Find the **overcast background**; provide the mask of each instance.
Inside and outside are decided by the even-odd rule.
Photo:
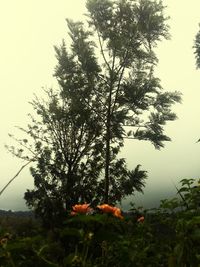
[[[9,0],[0,2],[0,96],[0,190],[12,178],[24,163],[18,159],[12,157],[3,146],[9,143],[8,133],[18,134],[14,126],[25,126],[28,122],[27,114],[32,111],[31,106],[28,102],[33,98],[33,93],[42,96],[42,87],[57,87],[56,81],[52,76],[56,62],[55,54],[53,46],[61,44],[62,38],[67,39],[67,28],[65,18],[69,17],[77,20],[84,19],[85,5],[85,0]],[[157,53],[159,60],[157,71],[157,76],[161,79],[161,83],[164,89],[170,91],[180,90],[183,95],[183,103],[175,105],[174,110],[180,118],[173,122],[168,123],[165,129],[167,134],[172,138],[172,142],[167,142],[165,148],[159,151],[147,142],[130,140],[126,142],[121,155],[127,159],[129,168],[134,168],[137,164],[141,164],[143,169],[148,171],[148,180],[144,191],[144,195],[138,194],[131,200],[137,204],[147,207],[157,206],[159,200],[175,194],[173,183],[177,184],[182,178],[200,178],[200,172],[200,143],[195,143],[200,137],[200,70],[196,70],[193,46],[195,36],[199,28],[200,16],[200,0],[185,1],[181,0],[166,0],[162,2],[167,6],[165,13],[171,17],[169,21],[171,40],[159,43]],[[25,210],[26,206],[23,197],[25,190],[33,187],[33,180],[27,167],[20,175],[7,189],[0,197],[0,209]],[[129,198],[126,203],[130,202]]]

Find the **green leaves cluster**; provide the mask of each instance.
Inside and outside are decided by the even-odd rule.
[[[194,51],[196,58],[196,64],[197,68],[200,68],[200,31],[198,31],[198,33],[196,35],[194,43],[194,47],[195,51]]]

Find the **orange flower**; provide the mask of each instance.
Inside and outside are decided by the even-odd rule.
[[[71,215],[74,215],[78,213],[83,214],[85,214],[93,210],[88,206],[91,204],[77,204],[72,207],[73,211],[72,210]]]
[[[104,205],[100,205],[96,207],[99,208],[101,211],[102,209],[102,212],[106,213],[110,213],[114,215],[114,216],[119,218],[122,219],[123,219],[123,216],[121,214],[121,210],[119,208],[111,206],[107,204],[102,204]]]
[[[138,222],[144,222],[144,218],[145,220],[144,216],[142,216],[138,218],[137,221]]]
[[[122,219],[123,219],[123,216],[121,214],[121,210],[119,208],[115,208],[114,215],[113,213],[114,216],[119,218]]]
[[[104,205],[100,205],[96,207],[99,208],[101,210],[103,211],[101,212],[108,213],[114,213],[115,209],[116,208],[107,204],[102,204]]]

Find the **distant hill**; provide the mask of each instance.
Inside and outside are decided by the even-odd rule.
[[[0,217],[6,216],[13,217],[34,217],[34,213],[31,211],[20,211],[4,210],[0,210]]]

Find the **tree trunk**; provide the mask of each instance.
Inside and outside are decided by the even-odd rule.
[[[109,173],[110,157],[110,126],[107,126],[106,141],[106,152],[105,169],[105,188],[104,203],[108,203],[109,201]]]
[[[106,150],[105,167],[105,190],[104,199],[104,203],[109,203],[109,194],[110,174],[109,167],[110,169],[110,149],[111,131],[111,105],[112,93],[112,89],[110,89],[110,92],[108,102],[107,120],[106,123]]]

